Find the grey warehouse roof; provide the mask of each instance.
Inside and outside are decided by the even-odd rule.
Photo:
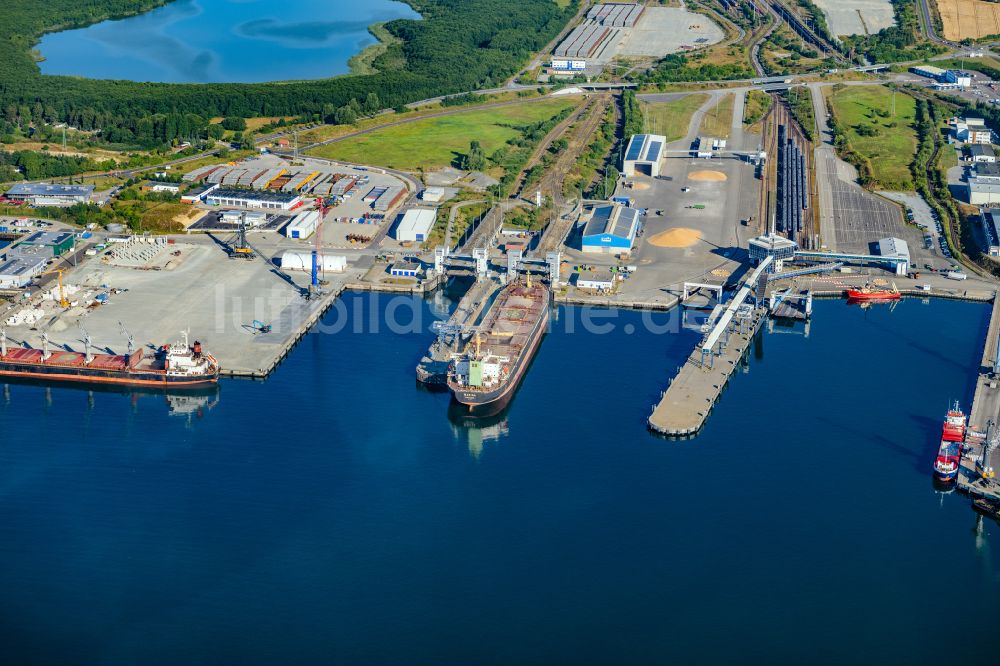
[[[586,225],[583,234],[585,236],[601,235],[607,233],[621,237],[629,237],[634,226],[638,222],[639,210],[620,206],[607,205],[598,207]],[[620,211],[617,215],[613,215],[616,210]]]
[[[0,275],[13,276],[17,277],[35,270],[40,264],[40,260],[33,260],[29,258],[18,256],[5,260],[0,266]]]
[[[73,236],[73,232],[43,232],[39,231],[26,238],[22,243],[34,245],[58,245],[64,242]]]
[[[299,193],[261,191],[257,191],[244,189],[217,189],[208,196],[212,199],[237,199],[257,201],[290,202],[299,197]]]
[[[67,185],[43,183],[23,183],[14,185],[7,193],[7,196],[71,196],[88,197],[94,190],[94,185]]]

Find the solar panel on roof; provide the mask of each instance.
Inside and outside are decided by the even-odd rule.
[[[662,147],[662,143],[658,141],[651,141],[650,146],[648,150],[646,159],[649,161],[656,161],[659,159],[660,151]]]
[[[626,237],[630,236],[632,227],[638,212],[634,209],[622,208],[611,233],[616,236],[621,237]]]
[[[626,156],[626,161],[632,161],[638,159],[640,153],[642,149],[644,141],[644,135],[637,135],[632,138]]]

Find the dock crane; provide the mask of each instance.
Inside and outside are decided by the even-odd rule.
[[[319,269],[322,261],[321,248],[323,222],[327,211],[324,198],[320,197],[315,200],[319,210],[319,218],[315,232],[314,245],[312,254],[311,271],[310,293],[320,293],[320,288]]]
[[[246,229],[245,214],[240,217],[235,237],[229,242],[230,250],[230,258],[236,258],[253,259],[255,254],[254,250],[247,240]]]
[[[982,479],[994,479],[996,476],[994,468],[990,464],[990,460],[993,452],[1000,444],[1000,428],[993,420],[989,420],[987,426],[987,436],[983,446],[981,457],[978,465]]]
[[[63,282],[63,275],[66,269],[59,267],[42,273],[42,275],[58,274],[59,305],[63,308],[68,308],[70,304],[66,297]]]
[[[261,252],[250,243],[247,237],[247,229],[245,221],[245,217],[241,217],[235,236],[224,243],[230,258],[241,258],[251,260],[258,257],[267,263],[272,272],[298,291],[307,300],[313,296],[312,289],[299,287],[287,273],[267,259],[267,255]]]

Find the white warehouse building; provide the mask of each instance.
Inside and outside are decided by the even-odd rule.
[[[438,215],[436,209],[420,208],[413,208],[406,211],[402,219],[397,226],[395,235],[397,240],[401,242],[422,242],[427,239]]]
[[[638,174],[653,177],[658,177],[660,173],[660,162],[663,156],[663,148],[666,143],[666,137],[661,135],[639,134],[631,137],[623,160],[622,171],[626,177],[632,177]]]
[[[306,252],[294,250],[286,250],[279,257],[280,267],[284,270],[294,270],[311,272],[312,266],[312,252]],[[347,258],[343,255],[331,255],[321,254],[318,259],[317,264],[319,272],[343,272],[347,265]]]
[[[288,224],[285,228],[285,234],[288,238],[301,239],[307,238],[315,232],[319,222],[319,211],[308,211],[295,216]]]

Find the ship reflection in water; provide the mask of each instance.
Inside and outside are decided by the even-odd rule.
[[[27,379],[7,379],[3,385],[0,406],[7,407],[14,403],[18,389],[30,387],[44,389],[43,399],[47,407],[52,407],[54,400],[54,391],[60,394],[86,395],[88,411],[95,411],[100,395],[110,394],[128,397],[134,410],[140,405],[140,401],[146,401],[142,404],[153,404],[159,400],[165,405],[168,414],[186,419],[189,426],[197,419],[202,418],[219,403],[221,390],[219,385],[215,384],[197,388],[188,388],[176,390],[162,388],[128,387],[112,385],[61,384],[57,387],[43,381]]]
[[[509,435],[509,429],[507,415],[510,407],[490,416],[478,416],[470,415],[465,405],[452,401],[448,409],[448,418],[456,439],[460,439],[464,435],[467,441],[468,450],[472,457],[478,459],[488,443],[497,442]]]

